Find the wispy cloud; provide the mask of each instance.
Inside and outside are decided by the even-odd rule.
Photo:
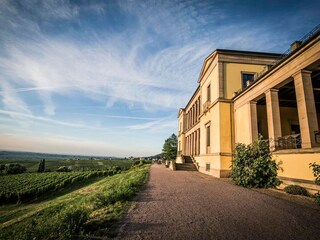
[[[173,127],[176,125],[176,120],[171,120],[167,118],[160,119],[154,120],[150,118],[123,116],[113,116],[107,115],[104,117],[116,118],[129,119],[152,120],[141,124],[127,125],[116,127],[115,126],[111,127],[102,127],[83,124],[73,122],[61,121],[39,116],[35,116],[29,113],[24,113],[12,111],[0,110],[0,115],[7,115],[22,121],[28,120],[32,120],[61,126],[76,128],[94,130],[104,131],[108,131],[114,129],[140,130],[151,130],[156,131],[160,129],[167,128],[168,126]],[[97,116],[97,114],[94,115]]]
[[[12,110],[27,114],[30,114],[31,112],[28,107],[27,105],[21,97],[17,95],[15,91],[12,88],[9,83],[2,79],[2,81],[0,81],[0,85],[2,90],[2,100],[4,107],[4,109],[11,111]]]
[[[133,132],[138,139],[149,138],[140,144],[147,146],[153,144],[161,145],[162,138],[176,129],[176,118],[172,112],[184,106],[197,86],[197,78],[204,58],[216,48],[226,48],[265,51],[275,51],[284,50],[302,28],[296,26],[301,22],[305,31],[316,22],[320,20],[317,10],[319,5],[316,1],[306,5],[293,1],[290,6],[279,1],[266,4],[262,1],[248,1],[240,5],[234,1],[177,1],[133,1],[129,0],[109,1],[92,1],[88,2],[63,0],[31,1],[18,1],[1,0],[0,5],[0,99],[0,114],[17,122],[17,128],[26,129],[39,123],[61,128],[61,130],[78,129],[74,135],[87,134],[86,130],[96,130],[107,134],[111,128],[114,133]],[[125,138],[118,143],[129,145],[133,142]],[[125,122],[121,129],[117,121]],[[283,28],[292,29],[287,34]],[[281,9],[286,8],[286,17]],[[278,21],[280,16],[287,21]],[[149,141],[151,135],[154,141]],[[133,111],[139,109],[138,114]]]

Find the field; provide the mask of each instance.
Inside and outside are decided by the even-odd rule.
[[[50,191],[50,192],[59,190],[68,185],[71,185],[76,183],[82,181],[99,176],[104,176],[113,175],[117,171],[86,171],[82,172],[60,172],[38,173],[31,173],[10,175],[0,176],[0,203],[15,203],[28,200],[31,200],[40,196]]]
[[[36,172],[38,168],[40,160],[45,159],[45,169],[48,171],[56,171],[59,167],[63,166],[67,166],[73,171],[103,170],[105,170],[113,166],[118,166],[122,169],[128,169],[132,166],[133,162],[132,160],[118,159],[120,158],[82,156],[58,155],[54,154],[31,153],[0,151],[0,164],[17,163],[24,165],[27,169],[27,172]]]
[[[50,197],[44,198],[31,203],[22,203],[17,205],[7,204],[0,207],[0,239],[68,239],[105,236],[111,237],[115,235],[117,224],[126,209],[129,205],[129,201],[139,189],[147,180],[150,165],[139,165],[121,173],[111,176],[100,176],[65,187],[62,191],[50,195]],[[41,173],[49,176],[53,173]]]

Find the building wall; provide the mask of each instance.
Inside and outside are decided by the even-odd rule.
[[[200,150],[200,154],[197,158],[196,156],[195,159],[199,165],[199,171],[216,177],[227,177],[230,171],[231,160],[232,152],[232,138],[231,117],[232,111],[230,103],[220,102],[216,102],[201,118],[200,123],[201,133],[200,143],[201,141]],[[206,127],[210,124],[210,147],[207,151],[206,140],[207,142],[207,136]],[[210,164],[210,169],[206,169],[206,164]]]
[[[258,129],[259,133],[263,136],[263,139],[268,139],[268,130],[267,113],[266,106],[264,105],[257,105],[257,111]]]
[[[320,153],[302,153],[296,152],[294,153],[275,153],[274,152],[273,157],[277,162],[281,162],[283,164],[279,165],[283,168],[283,171],[279,170],[278,175],[279,177],[283,177],[302,180],[307,180],[314,181],[315,177],[313,175],[312,170],[313,169],[309,168],[309,164],[315,162],[320,165]]]
[[[251,127],[250,110],[250,106],[249,104],[245,104],[240,107],[234,110],[234,114],[235,134],[235,143],[243,143],[247,144],[251,143],[251,131],[250,133]]]
[[[216,65],[211,65],[207,71],[206,75],[205,75],[203,80],[201,82],[201,92],[202,104],[204,103],[208,100],[207,97],[207,88],[210,84],[211,99],[211,103],[219,97],[218,93],[219,85],[218,76],[219,78],[218,65],[219,64],[214,64]]]
[[[210,108],[207,112],[203,114],[200,120],[200,132],[201,130],[200,139],[200,155],[202,155],[219,152],[220,150],[220,143],[219,139],[220,133],[220,129],[219,106],[220,105],[216,104]],[[210,125],[210,148],[208,151],[206,146],[207,142],[207,138],[206,127],[207,126]]]
[[[281,128],[282,132],[282,136],[285,136],[293,134],[293,133],[291,130],[291,124],[298,125],[299,125],[299,123],[298,112],[296,108],[280,107]]]
[[[241,89],[242,87],[242,76],[241,72],[255,73],[259,73],[263,71],[265,67],[265,65],[246,64],[232,63],[225,63],[224,66],[224,74],[225,78],[224,85],[224,95],[226,99],[230,99],[233,97],[233,93]]]
[[[235,143],[242,143],[249,144],[255,139],[257,131],[253,132],[258,128],[266,139],[268,136],[268,128],[266,106],[255,105],[255,101],[264,97],[267,90],[274,88],[278,88],[293,80],[292,76],[302,69],[312,66],[314,68],[316,62],[319,66],[320,46],[319,40],[313,47],[308,48],[301,54],[297,51],[291,56],[294,60],[287,60],[278,65],[256,82],[233,99],[233,93],[242,88],[242,72],[253,73],[259,73],[265,70],[267,65],[272,64],[272,58],[276,58],[276,56],[246,53],[242,56],[239,52],[235,53],[229,52],[224,54],[217,52],[212,54],[213,59],[208,58],[202,71],[198,81],[200,85],[199,94],[201,98],[201,108],[207,100],[207,86],[210,85],[211,94],[211,105],[206,113],[201,109],[200,120],[193,128],[186,131],[185,137],[191,134],[196,128],[200,128],[200,155],[194,157],[199,166],[199,171],[217,177],[223,177],[227,176],[230,170],[232,155]],[[279,171],[279,176],[296,179],[311,180],[315,180],[309,167],[309,163],[314,162],[320,163],[320,148],[317,154],[314,149],[310,149],[310,152],[300,152],[297,149],[289,151],[277,151],[273,153],[274,159],[282,162],[283,172]],[[297,108],[280,107],[281,126],[282,136],[288,135],[292,134],[290,124],[299,122]],[[207,150],[206,141],[206,126],[210,124],[210,148]],[[192,104],[193,103],[189,103],[186,109],[186,113]],[[207,170],[207,164],[211,165]],[[227,100],[232,98],[232,102]],[[253,113],[256,113],[255,118]]]

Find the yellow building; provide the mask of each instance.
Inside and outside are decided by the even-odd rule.
[[[217,177],[229,177],[232,154],[236,143],[250,143],[256,139],[259,133],[269,141],[270,148],[276,161],[282,161],[283,172],[279,171],[278,175],[285,180],[304,182],[308,185],[314,178],[308,163],[316,162],[320,164],[320,137],[319,133],[320,97],[320,25],[313,32],[302,39],[293,43],[289,51],[283,55],[268,53],[217,49],[205,59],[198,81],[199,85],[185,108],[180,109],[178,115],[178,155],[175,163],[183,163],[188,159],[192,159],[199,171]]]

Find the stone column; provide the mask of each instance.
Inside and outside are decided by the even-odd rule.
[[[255,101],[250,101],[249,103],[250,121],[250,126],[251,142],[252,142],[258,139],[258,129],[257,112],[257,102]]]
[[[189,137],[187,135],[186,140],[186,155],[189,155],[189,143],[188,145],[189,141]]]
[[[199,139],[198,135],[198,131],[196,129],[195,134],[196,138],[195,145],[195,155],[198,155],[198,146],[197,148]]]
[[[277,140],[277,138],[281,137],[282,133],[281,132],[281,126],[280,111],[278,93],[279,89],[270,89],[265,92],[266,100],[267,117],[268,125],[268,130],[270,142],[270,150],[273,151],[275,150],[275,140]]]
[[[191,155],[194,155],[194,143],[193,145],[194,141],[194,135],[192,132],[191,137]]]
[[[293,75],[296,95],[299,120],[300,129],[301,135],[301,139],[302,143],[301,144],[302,148],[310,148],[316,146],[314,131],[318,131],[318,125],[317,116],[314,98],[312,82],[311,75],[311,71],[301,70]]]
[[[200,127],[198,130],[198,155],[200,155],[200,138],[201,140],[200,136],[201,138],[200,133]]]

